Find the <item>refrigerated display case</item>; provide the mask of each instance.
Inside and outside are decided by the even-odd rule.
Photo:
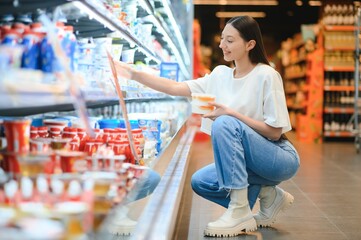
[[[95,118],[121,118],[123,114],[119,106],[119,97],[115,90],[110,69],[104,51],[113,49],[113,58],[133,63],[138,67],[158,75],[161,63],[177,63],[179,71],[177,82],[190,78],[192,70],[191,56],[192,52],[192,31],[193,13],[191,1],[150,1],[146,0],[110,1],[91,0],[71,1],[62,0],[52,1],[6,1],[0,4],[0,13],[2,25],[10,25],[14,19],[28,18],[34,21],[40,21],[46,28],[45,32],[50,35],[56,33],[56,22],[61,21],[72,28],[78,43],[79,50],[74,58],[78,71],[62,73],[20,68],[13,65],[0,66],[0,116],[4,121],[26,117],[32,119],[62,117],[78,117],[89,125]],[[159,237],[171,235],[184,177],[184,171],[187,167],[187,156],[195,131],[194,127],[188,127],[186,123],[190,113],[189,105],[187,99],[167,96],[125,79],[119,79],[126,104],[128,113],[137,116],[146,113],[159,117],[166,123],[168,132],[158,150],[158,155],[147,164],[161,175],[162,179],[148,203],[141,203],[137,208],[146,210],[134,214],[140,216],[137,231],[137,239],[155,239],[146,237],[152,234]],[[159,219],[159,214],[155,211],[165,207],[173,209],[173,213],[166,214],[162,211],[163,227],[154,232],[150,230],[149,218]],[[97,233],[101,237],[114,239],[113,233],[107,231],[106,227],[101,227]],[[109,214],[103,223],[111,223],[113,214]],[[0,56],[9,57],[8,52],[2,49]],[[133,54],[130,61],[125,59],[127,53]],[[19,57],[19,55],[11,53],[11,58]],[[169,190],[179,193],[169,195]],[[133,193],[139,190],[134,186]],[[89,53],[95,53],[91,59]],[[164,198],[168,199],[165,205]],[[55,51],[57,52],[55,39]]]

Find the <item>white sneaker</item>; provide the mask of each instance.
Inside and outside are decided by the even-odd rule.
[[[231,211],[227,210],[222,216],[221,218],[214,222],[212,222],[208,223],[204,233],[205,236],[220,237],[229,237],[236,236],[242,233],[243,232],[248,233],[246,232],[251,232],[257,230],[257,226],[254,218],[251,212],[246,216],[242,218],[233,218],[229,215],[232,215]]]
[[[137,221],[135,221],[126,216],[124,218],[115,220],[114,222],[110,222],[107,227],[108,231],[113,234],[118,235],[131,235],[135,228],[137,224]]]
[[[230,237],[238,235],[244,232],[249,232],[257,230],[257,225],[255,220],[249,207],[247,196],[247,189],[243,189],[241,190],[231,190],[231,200],[228,208],[226,211],[217,221],[208,223],[205,230],[204,234],[205,236],[222,237]]]
[[[275,222],[278,215],[281,210],[284,211],[288,209],[292,205],[294,201],[294,197],[289,193],[276,186],[276,187],[272,186],[269,186],[262,188],[260,195],[260,209],[258,213],[254,215],[254,217],[257,223],[257,226],[262,227],[270,227]]]

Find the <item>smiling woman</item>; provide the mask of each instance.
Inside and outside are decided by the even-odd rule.
[[[207,224],[204,234],[208,236],[233,236],[256,230],[258,226],[269,226],[273,224],[280,210],[289,207],[293,202],[293,196],[275,185],[290,178],[297,172],[299,165],[299,157],[297,151],[287,139],[283,138],[283,134],[291,130],[283,87],[282,80],[279,74],[268,62],[259,25],[251,16],[239,16],[229,20],[223,30],[219,46],[222,50],[225,61],[234,63],[234,67],[219,65],[208,75],[196,79],[179,82],[141,72],[124,64],[118,63],[118,71],[127,73],[128,77],[156,90],[173,95],[190,97],[195,95],[194,103],[199,103],[199,94],[213,95],[215,100],[201,98],[209,102],[202,103],[203,110],[210,110],[202,115],[201,131],[211,135],[214,157],[214,163],[200,169],[192,176],[191,184],[194,191],[204,198],[226,208],[224,214],[215,221]],[[261,211],[254,217],[251,211],[258,196],[261,198]]]

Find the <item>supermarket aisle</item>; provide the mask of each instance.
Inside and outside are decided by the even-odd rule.
[[[301,158],[301,168],[295,177],[291,180],[282,184],[283,188],[294,195],[295,201],[292,208],[285,213],[281,212],[278,220],[273,228],[260,228],[252,234],[229,238],[212,238],[203,236],[203,231],[207,223],[219,217],[224,211],[221,207],[199,197],[192,192],[189,181],[191,174],[197,169],[212,161],[212,155],[210,142],[195,142],[193,147],[190,165],[181,206],[181,215],[178,220],[176,239],[182,240],[219,239],[241,239],[264,240],[324,240],[342,240],[347,239],[352,240],[361,239],[361,230],[360,226],[361,220],[361,155],[356,153],[353,142],[341,143],[330,142],[322,144],[308,144],[297,142],[293,133],[288,135],[299,151]],[[254,210],[258,210],[257,204]]]

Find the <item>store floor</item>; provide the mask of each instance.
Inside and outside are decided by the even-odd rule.
[[[210,142],[195,142],[192,146],[192,152],[182,202],[174,239],[184,240],[221,239],[281,240],[361,240],[361,154],[357,154],[353,142],[328,142],[321,144],[309,144],[298,142],[292,132],[289,137],[299,152],[301,159],[301,166],[296,176],[290,180],[282,183],[281,186],[295,197],[295,201],[292,207],[285,212],[281,212],[278,219],[272,228],[259,228],[256,232],[229,238],[203,237],[203,230],[208,222],[216,219],[224,212],[223,208],[200,197],[191,191],[190,184],[190,177],[193,172],[213,161],[212,150]],[[256,204],[254,211],[260,207]]]

